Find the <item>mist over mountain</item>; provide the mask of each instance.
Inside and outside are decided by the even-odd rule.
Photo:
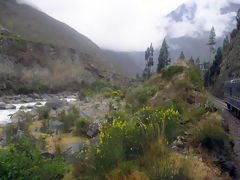
[[[195,60],[198,56],[200,58],[201,62],[205,62],[212,61],[213,58],[209,51],[209,47],[206,45],[208,41],[210,28],[207,32],[204,28],[196,24],[196,15],[199,11],[196,3],[186,3],[181,5],[176,9],[165,16],[170,22],[165,28],[167,33],[166,38],[169,46],[170,56],[172,60],[177,59],[182,51],[184,52],[186,59],[190,59],[192,55]],[[235,19],[235,15],[237,11],[240,7],[240,3],[229,3],[228,5],[220,9],[220,15],[228,16],[232,18],[228,23],[223,26],[227,27],[224,33],[224,35],[219,36],[217,33],[216,42],[216,47],[221,46],[225,35],[229,35],[230,31],[236,26]],[[145,64],[144,56],[144,52],[142,52],[143,56],[141,57],[138,55],[142,53],[129,52],[132,56],[136,57],[133,59],[138,59],[138,64],[140,64],[142,69],[144,68]],[[154,60],[157,65],[157,60],[161,43],[159,46],[155,47],[155,55]],[[181,30],[186,31],[190,31],[193,33],[187,33],[183,35],[177,35]],[[187,25],[183,26],[185,22],[192,24],[192,27],[187,28]],[[180,24],[183,24],[180,29],[175,28]],[[115,58],[118,53],[115,51]],[[119,58],[121,56],[119,53]],[[196,30],[194,27],[196,26]],[[189,28],[193,28],[193,29],[189,29]],[[218,29],[215,30],[218,31]]]

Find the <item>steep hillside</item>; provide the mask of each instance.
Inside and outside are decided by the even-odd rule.
[[[111,60],[100,48],[89,39],[83,35],[79,33],[67,25],[58,21],[38,10],[30,6],[23,4],[19,4],[14,0],[0,0],[0,26],[7,28],[15,34],[19,35],[23,39],[29,40],[30,41],[39,42],[47,44],[52,44],[56,46],[60,46],[75,49],[81,53],[83,53],[90,57],[96,64],[98,66],[112,71],[121,73],[123,70],[120,65]]]
[[[117,63],[121,64],[128,73],[128,74],[136,76],[134,75],[138,74],[142,74],[144,67],[145,67],[144,52],[121,52],[108,50],[104,50],[105,53],[114,59]]]
[[[24,89],[24,91],[30,88],[48,88],[53,89],[66,87],[67,88],[72,88],[67,85],[75,85],[83,83],[90,83],[99,80],[121,82],[125,81],[129,78],[125,78],[115,73],[108,72],[97,67],[90,55],[82,53],[75,49],[56,46],[17,39],[13,38],[1,37],[0,40],[0,90],[7,91],[11,89],[15,90]]]
[[[224,96],[223,95],[223,90],[224,81],[226,81],[235,78],[239,78],[240,76],[240,30],[235,29],[231,34],[232,37],[231,40],[230,44],[227,51],[224,55],[223,61],[222,62],[220,66],[220,73],[216,78],[215,76],[215,80],[214,91],[213,89],[214,94],[220,97]]]

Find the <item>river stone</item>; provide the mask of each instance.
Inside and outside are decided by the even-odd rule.
[[[29,109],[33,109],[34,107],[34,105],[27,105],[26,108]]]
[[[16,109],[16,106],[10,104],[6,104],[2,102],[0,104],[0,110],[14,109]]]
[[[0,110],[5,110],[5,108],[6,104],[4,102],[0,102]]]
[[[92,138],[93,137],[97,135],[98,134],[98,130],[99,124],[97,123],[92,123],[88,126],[87,131],[87,135]]]
[[[65,100],[60,100],[57,98],[53,98],[47,102],[46,105],[51,108],[55,110],[62,108],[63,108],[63,107],[68,105],[68,102]]]
[[[14,124],[21,122],[24,122],[22,121],[26,120],[26,114],[22,111],[19,110],[19,111],[14,114],[11,119]]]

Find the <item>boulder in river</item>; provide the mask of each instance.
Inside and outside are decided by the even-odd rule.
[[[63,107],[68,105],[68,102],[65,100],[59,100],[58,98],[54,98],[50,100],[46,103],[47,106],[55,110],[62,108],[63,108]]]
[[[16,109],[16,106],[11,104],[6,104],[2,102],[0,102],[0,110],[5,110],[12,109]]]
[[[19,111],[17,112],[13,115],[11,119],[14,124],[16,124],[20,122],[22,122],[26,120],[26,115],[23,111]]]

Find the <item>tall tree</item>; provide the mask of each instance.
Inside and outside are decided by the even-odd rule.
[[[207,45],[209,45],[210,52],[213,54],[217,53],[216,52],[215,46],[216,42],[216,35],[214,27],[212,27],[212,28],[209,35],[209,39]]]
[[[151,75],[151,68],[154,64],[153,57],[154,51],[154,49],[151,42],[150,48],[149,46],[145,52],[145,56],[146,64],[145,68],[143,72],[143,77],[145,78],[149,78]]]
[[[238,31],[240,28],[240,9],[239,9],[236,16],[237,26]]]
[[[213,78],[216,76],[218,76],[220,72],[220,65],[222,62],[223,55],[222,54],[222,49],[220,48],[218,48],[215,56],[215,60],[214,60],[212,65],[206,73],[204,77],[204,82],[205,86],[210,86],[214,84]]]
[[[158,61],[157,72],[160,73],[162,69],[170,64],[171,60],[169,57],[169,55],[168,46],[165,39],[164,38],[162,45],[161,50],[160,48],[160,53],[158,59]]]
[[[184,61],[185,58],[185,56],[182,50],[181,53],[179,57],[179,59],[183,59]]]
[[[199,65],[200,64],[200,60],[199,56],[196,60],[196,64]]]
[[[227,35],[224,40],[223,43],[223,52],[226,52],[228,50],[230,42],[228,36],[229,35]]]
[[[189,61],[191,64],[195,64],[193,57],[192,55],[190,59],[189,60]]]

